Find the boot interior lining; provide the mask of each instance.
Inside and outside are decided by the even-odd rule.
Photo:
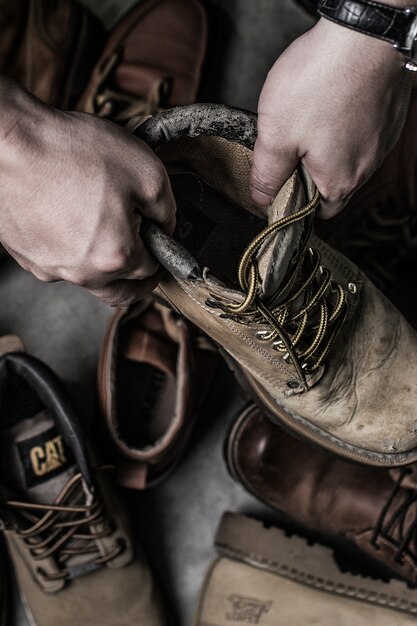
[[[203,179],[193,172],[177,170],[170,172],[171,185],[177,204],[177,222],[174,238],[182,244],[196,259],[200,266],[209,268],[211,273],[229,287],[239,288],[237,273],[242,254],[253,239],[267,224],[266,219],[262,219],[254,214],[243,209],[232,202],[207,184]]]

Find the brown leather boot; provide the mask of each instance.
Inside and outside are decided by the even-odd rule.
[[[174,236],[183,248],[169,246],[163,237],[151,249],[170,272],[165,273],[157,292],[178,311],[203,330],[220,345],[242,383],[273,419],[315,443],[345,457],[370,464],[385,466],[406,464],[417,459],[417,414],[414,379],[416,374],[417,335],[396,309],[351,262],[310,233],[319,195],[307,174],[299,169],[286,183],[269,209],[261,209],[251,201],[249,186],[251,151],[256,137],[256,116],[219,105],[195,105],[159,113],[137,129],[138,134],[154,147],[171,172],[171,181],[178,208],[178,225]]]
[[[179,461],[185,449],[219,363],[221,359],[214,344],[189,322],[164,305],[146,299],[128,308],[118,309],[111,321],[104,341],[100,362],[98,384],[103,421],[112,445],[112,455],[117,465],[117,480],[122,486],[139,489],[154,485],[168,476]]]
[[[77,106],[78,110],[110,118],[114,122],[125,124],[133,119],[137,122],[160,109],[195,102],[199,86],[202,67],[206,51],[207,25],[206,12],[200,0],[144,0],[129,12],[115,28],[109,37],[103,52],[92,73],[88,84]]]
[[[92,626],[99,619],[101,626],[144,624],[151,626],[167,626],[148,566],[141,551],[134,545],[126,517],[111,485],[111,467],[92,467],[89,460],[80,420],[59,380],[43,363],[26,354],[14,352],[0,356],[0,527],[4,533],[25,610],[30,623],[36,626]]]
[[[413,586],[417,586],[417,464],[403,469],[387,470],[362,466],[345,462],[311,447],[291,437],[265,417],[254,405],[249,405],[238,418],[228,438],[226,446],[227,463],[232,476],[257,498],[313,533],[319,538],[347,553],[355,548],[380,564],[382,572],[406,579]]]
[[[10,77],[27,90],[46,103],[59,108],[66,109],[74,106],[86,84],[88,77],[104,42],[104,29],[100,22],[84,7],[74,0],[12,0],[0,0],[0,73]]]

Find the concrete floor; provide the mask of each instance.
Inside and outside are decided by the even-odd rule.
[[[202,577],[213,557],[212,541],[218,521],[225,510],[266,513],[260,505],[229,478],[222,457],[222,445],[228,427],[245,402],[228,373],[219,377],[200,421],[200,427],[185,460],[169,481],[150,492],[125,494],[137,531],[138,542],[144,545],[177,626],[191,626]],[[30,352],[46,361],[69,385],[87,419],[93,421],[96,402],[95,376],[97,356],[110,310],[81,289],[61,283],[47,285],[39,282],[10,261],[0,266],[0,334],[14,332],[21,336]],[[279,54],[296,36],[309,27],[311,21],[290,0],[212,0],[210,5],[213,21],[212,48],[215,52],[202,98],[206,101],[215,101],[256,110],[257,98],[268,69]],[[83,0],[110,26],[133,4],[132,0]],[[15,626],[26,626],[27,622],[18,603]]]

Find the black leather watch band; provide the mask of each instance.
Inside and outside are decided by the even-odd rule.
[[[349,28],[387,41],[402,49],[406,47],[407,39],[411,26],[416,18],[416,12],[405,8],[399,8],[380,3],[367,0],[320,0],[318,12],[324,17]]]

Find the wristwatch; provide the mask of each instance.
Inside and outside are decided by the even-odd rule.
[[[357,31],[389,42],[409,59],[405,66],[407,70],[417,71],[417,7],[411,7],[403,8],[395,7],[370,0],[320,0],[318,10],[320,15],[339,24]]]

